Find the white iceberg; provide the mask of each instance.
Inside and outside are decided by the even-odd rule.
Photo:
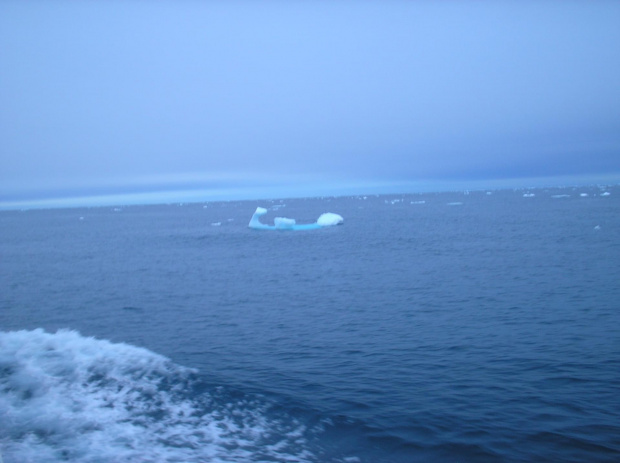
[[[305,224],[297,224],[294,218],[276,217],[274,220],[274,225],[269,225],[261,223],[259,217],[267,213],[267,209],[258,206],[248,225],[249,228],[263,230],[309,230],[342,224],[344,219],[340,215],[333,213],[325,213],[321,215],[315,223]]]
[[[343,223],[343,217],[339,215],[334,213],[328,212],[329,213],[324,213],[318,218],[316,223],[322,227],[338,225]]]

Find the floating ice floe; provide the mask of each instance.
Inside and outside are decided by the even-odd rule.
[[[535,197],[535,194],[533,193],[527,193],[523,194],[524,199],[525,198],[528,198]]]
[[[258,206],[248,225],[251,229],[270,230],[308,230],[317,229],[330,226],[342,224],[343,222],[343,217],[337,214],[331,213],[325,213],[320,216],[315,223],[305,224],[297,224],[294,218],[276,217],[274,220],[274,225],[269,225],[261,223],[259,217],[267,213],[267,209]]]
[[[587,197],[588,195],[588,193],[582,193],[581,192],[580,197]]]
[[[450,206],[460,206],[464,204],[461,202],[448,202],[447,205]]]
[[[553,195],[550,197],[557,199],[563,198],[567,198],[571,196],[567,194],[555,194],[557,195]]]
[[[606,191],[606,192],[601,193],[600,196],[610,196],[610,193]]]
[[[594,228],[594,230],[600,230],[601,229],[600,225],[596,225]]]

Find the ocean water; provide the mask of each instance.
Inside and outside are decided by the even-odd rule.
[[[620,187],[576,188],[232,202],[0,212],[0,450],[4,462],[329,462],[333,463],[620,461]],[[251,231],[246,225],[257,206],[269,208],[265,223],[280,215],[308,224],[326,211],[344,216],[344,225],[306,231]]]

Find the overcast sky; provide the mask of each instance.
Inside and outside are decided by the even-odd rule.
[[[302,186],[310,192],[332,187],[424,184],[545,177],[620,178],[620,1],[437,1],[433,2],[377,1],[2,1],[0,5],[0,202],[34,198],[186,189],[250,192],[275,184],[283,197]]]

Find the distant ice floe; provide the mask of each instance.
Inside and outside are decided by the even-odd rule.
[[[589,196],[588,193],[582,193],[581,192],[580,197],[587,197]]]
[[[267,213],[267,209],[258,206],[248,225],[249,228],[261,230],[309,230],[322,228],[342,224],[344,219],[340,215],[333,213],[325,213],[320,216],[315,223],[305,224],[297,224],[295,219],[280,217],[275,217],[273,226],[261,223],[259,217]]]
[[[535,197],[535,194],[533,193],[527,193],[523,194],[524,199],[525,198],[528,198]]]
[[[446,204],[449,206],[460,206],[464,204],[461,202],[450,202]]]
[[[570,195],[566,194],[558,194],[550,196],[555,199],[566,198],[570,197]]]
[[[214,222],[210,224],[212,225],[210,226],[221,226],[221,222]]]
[[[425,200],[422,200],[418,201],[411,201],[411,204],[425,204],[426,202]]]
[[[606,192],[608,191],[601,193],[600,196],[610,196],[610,192]]]
[[[596,225],[594,228],[594,230],[600,230],[601,229],[600,225]]]

